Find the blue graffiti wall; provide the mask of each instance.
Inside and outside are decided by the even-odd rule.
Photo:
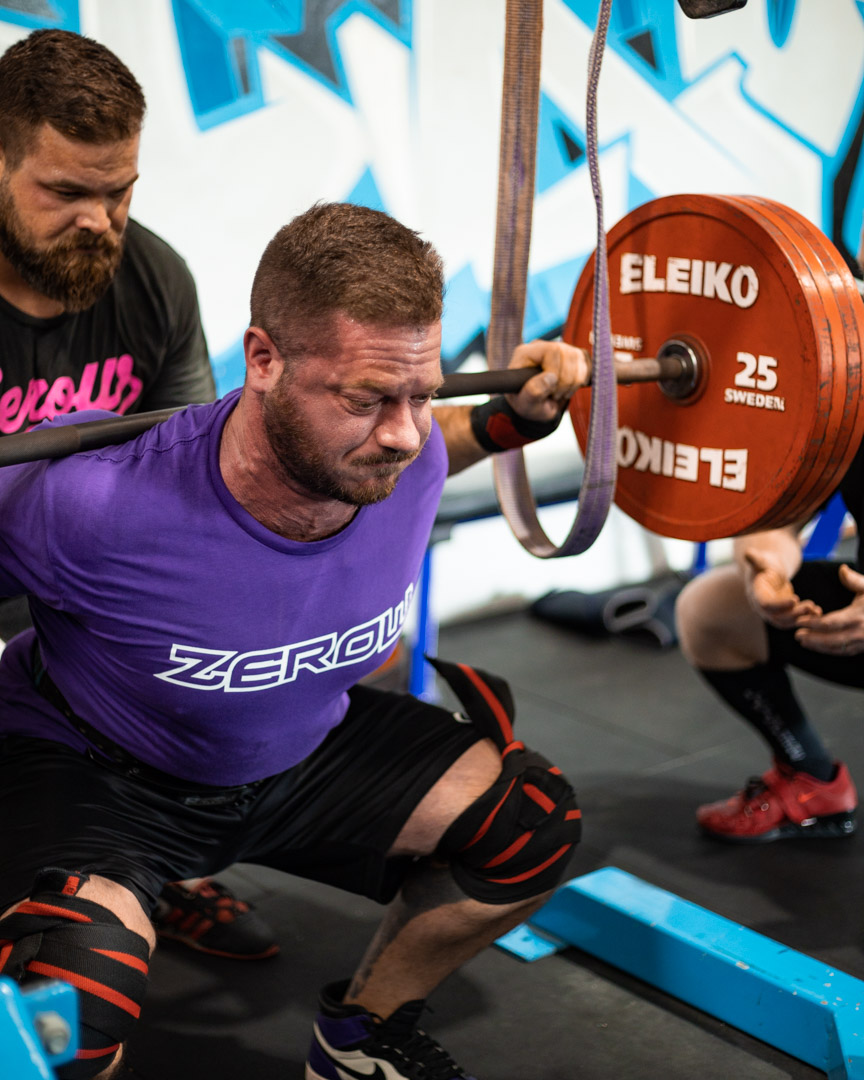
[[[388,210],[431,238],[443,253],[448,274],[444,337],[444,363],[451,370],[481,348],[490,298],[504,7],[499,0],[196,0],[24,0],[0,0],[0,48],[35,27],[57,26],[90,34],[114,48],[140,77],[148,96],[149,113],[133,212],[182,251],[198,280],[204,318],[222,392],[240,383],[248,290],[259,251],[280,224],[318,198],[352,200]],[[737,191],[780,199],[814,219],[854,265],[864,208],[862,76],[864,72],[864,4],[859,0],[750,0],[745,10],[712,20],[689,22],[671,0],[615,0],[601,84],[599,131],[607,224],[648,199],[676,191]],[[578,274],[593,244],[594,212],[585,160],[584,83],[598,0],[547,0],[534,227],[525,335],[553,335],[562,324]]]

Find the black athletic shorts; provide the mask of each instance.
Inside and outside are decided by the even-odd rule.
[[[418,803],[450,766],[481,736],[463,717],[407,695],[361,686],[353,688],[348,714],[314,753],[292,769],[237,792],[228,805],[208,805],[207,798],[218,790],[177,781],[177,790],[137,778],[105,759],[94,759],[56,742],[15,735],[0,738],[0,912],[29,894],[36,871],[48,865],[98,874],[127,886],[151,911],[165,882],[212,875],[237,862],[261,864],[386,902],[396,894],[413,858],[385,856]]]
[[[864,688],[864,655],[841,656],[827,655],[805,648],[796,641],[794,631],[777,629],[768,624],[769,662],[792,666],[834,683],[855,688]],[[811,599],[826,612],[837,610],[850,604],[855,595],[841,584],[838,575],[840,563],[821,560],[805,561],[792,581],[796,594],[803,599]]]

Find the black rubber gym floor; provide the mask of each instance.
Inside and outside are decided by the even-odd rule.
[[[612,864],[860,978],[864,978],[864,835],[836,841],[797,841],[759,847],[740,847],[707,842],[695,831],[695,805],[730,793],[768,764],[762,745],[709,694],[678,654],[634,638],[591,638],[518,613],[443,628],[438,654],[507,675],[516,696],[518,734],[557,762],[576,785],[584,815],[584,840],[571,866],[570,877]],[[823,1074],[573,949],[528,965],[493,947],[470,963],[434,993],[425,1025],[478,1080],[596,1080],[600,1078],[692,1080],[808,1078]],[[319,986],[349,973],[379,918],[374,904],[258,868],[240,865],[220,876],[258,907],[278,932],[282,954],[268,961],[247,963],[210,958],[178,945],[162,945],[153,960],[151,989],[128,1056],[130,1074],[142,1080],[242,1080],[300,1080]],[[800,676],[798,686],[829,744],[864,786],[864,745],[860,737],[861,695]]]

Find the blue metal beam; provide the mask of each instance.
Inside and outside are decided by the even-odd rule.
[[[30,987],[24,992],[10,979],[0,976],[0,1076],[5,1080],[54,1080],[54,1067],[73,1060],[78,1047],[78,1005],[76,990],[67,984],[52,980]]]
[[[531,924],[499,939],[498,945],[526,959],[538,959],[571,944],[827,1073],[831,1080],[864,1080],[864,982],[611,866],[569,881],[531,918]]]

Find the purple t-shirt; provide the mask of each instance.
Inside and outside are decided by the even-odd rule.
[[[62,459],[0,469],[0,595],[29,594],[34,623],[48,670],[75,712],[142,761],[185,779],[228,786],[272,775],[304,759],[345,715],[348,688],[380,665],[395,645],[413,594],[447,470],[446,448],[436,423],[420,456],[403,472],[393,494],[383,502],[361,508],[347,528],[331,538],[309,543],[290,541],[268,530],[239,505],[225,486],[218,465],[221,430],[240,393],[236,391],[213,405],[192,406],[131,442]],[[0,732],[29,734],[83,747],[82,738],[31,686],[28,663],[33,630],[10,641],[0,661]]]

